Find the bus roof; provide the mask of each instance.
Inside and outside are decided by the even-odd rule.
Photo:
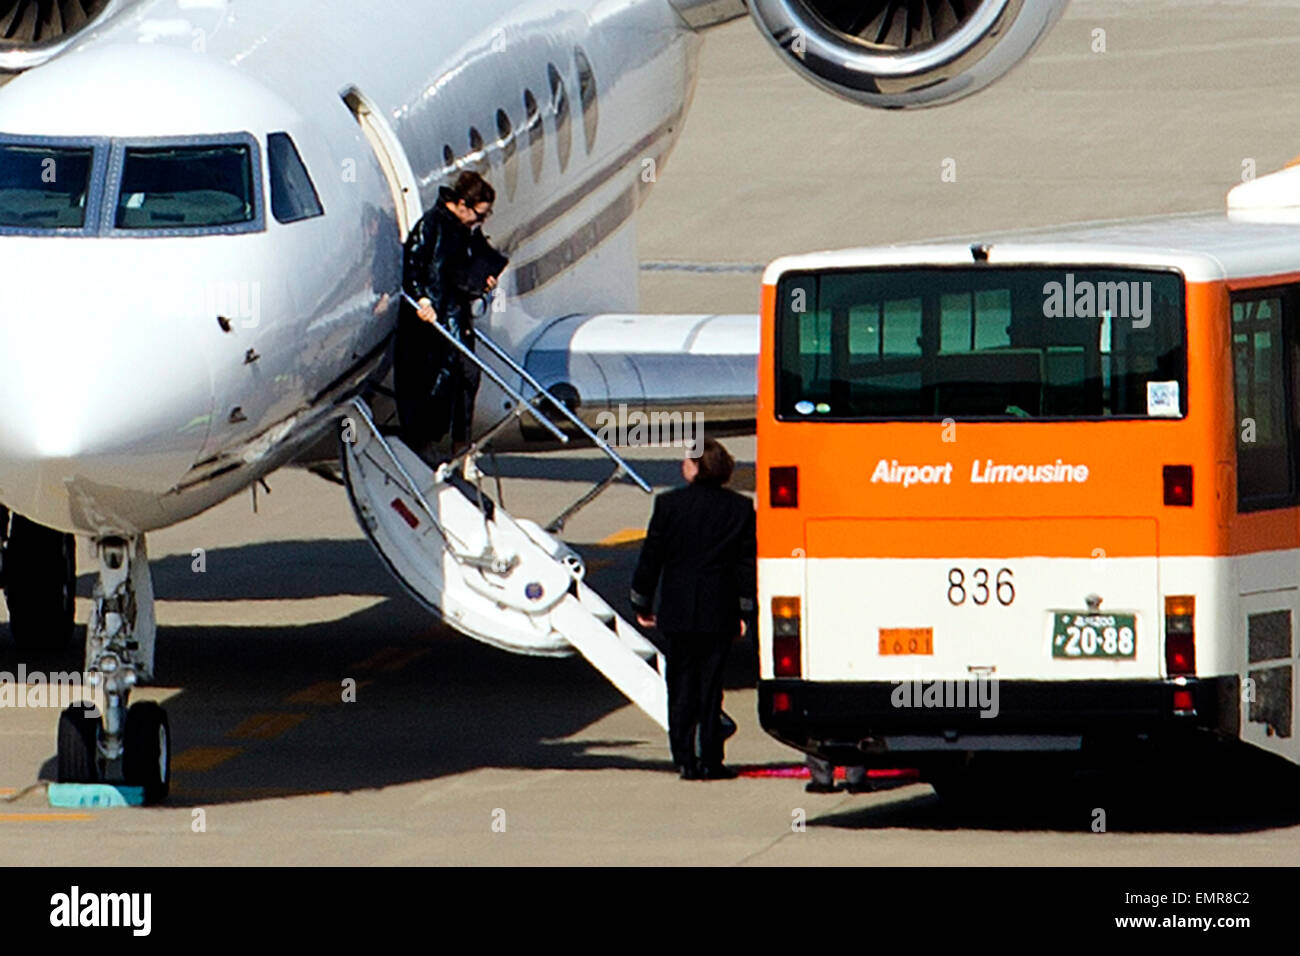
[[[941,266],[972,265],[972,245],[987,246],[988,263],[998,265],[1085,265],[1131,267],[1171,267],[1180,270],[1189,282],[1206,282],[1271,276],[1300,272],[1300,224],[1283,222],[1251,222],[1231,219],[1224,213],[1197,213],[1135,219],[1103,221],[903,244],[786,256],[774,261],[764,273],[764,284],[775,284],[784,272],[891,266]]]

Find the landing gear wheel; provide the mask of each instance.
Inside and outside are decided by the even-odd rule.
[[[168,720],[164,709],[154,702],[137,702],[128,709],[124,739],[123,770],[124,782],[128,785],[144,787],[144,803],[149,804],[159,803],[168,796],[170,781],[170,734]]]
[[[39,654],[56,652],[66,647],[74,634],[74,606],[76,579],[75,537],[34,523],[14,514],[5,551],[4,582],[12,635],[20,653]]]
[[[96,749],[97,734],[100,723],[97,713],[92,706],[78,704],[66,708],[60,716],[58,728],[57,781],[61,783],[92,783],[98,780]]]

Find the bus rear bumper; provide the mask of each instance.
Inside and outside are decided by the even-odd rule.
[[[993,681],[920,681],[903,691],[899,682],[821,682],[798,680],[768,680],[759,682],[759,716],[764,729],[782,742],[840,765],[863,765],[882,768],[939,766],[974,752],[1099,754],[1157,745],[1189,744],[1208,735],[1237,737],[1239,729],[1239,686],[1237,676],[1185,680],[1112,680],[1053,682],[1019,680]],[[1175,708],[1175,691],[1190,692],[1192,708]]]

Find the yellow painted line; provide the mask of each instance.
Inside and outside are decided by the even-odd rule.
[[[352,669],[359,670],[373,670],[383,666],[402,653],[401,648],[395,646],[391,646],[382,649],[364,660],[354,664]]]
[[[429,654],[431,649],[427,648],[415,648],[403,652],[397,655],[381,666],[379,669],[386,671],[397,671],[402,669],[408,664]]]
[[[200,746],[187,749],[173,756],[171,760],[172,771],[199,772],[211,770],[242,752],[244,748],[227,746]]]
[[[323,681],[312,685],[288,697],[287,701],[294,704],[311,704],[326,705],[342,703],[343,699],[343,682],[339,681]],[[358,691],[372,682],[369,681],[358,681],[356,686]]]
[[[411,662],[430,653],[431,648],[423,647],[408,649],[393,646],[385,648],[363,661],[353,666],[355,670],[379,670],[392,671],[399,670]]]
[[[611,546],[643,540],[646,534],[645,529],[637,528],[627,528],[614,533],[610,535],[598,542],[599,546]]]
[[[0,813],[0,823],[11,822],[45,822],[86,821],[96,819],[93,814],[77,812],[73,813],[48,813],[30,812],[28,813]]]
[[[239,739],[254,739],[265,740],[274,738],[288,731],[305,720],[307,715],[300,713],[275,713],[270,712],[251,715],[227,735]]]

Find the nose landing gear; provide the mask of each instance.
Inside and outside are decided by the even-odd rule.
[[[102,702],[101,709],[78,704],[65,710],[60,719],[58,741],[59,783],[105,783],[141,788],[144,803],[158,803],[168,795],[170,780],[170,728],[164,709],[152,702],[129,703],[130,692],[138,682],[152,678],[156,630],[151,579],[143,536],[130,540],[113,536],[96,541],[101,564],[86,639],[86,674],[91,687]]]

